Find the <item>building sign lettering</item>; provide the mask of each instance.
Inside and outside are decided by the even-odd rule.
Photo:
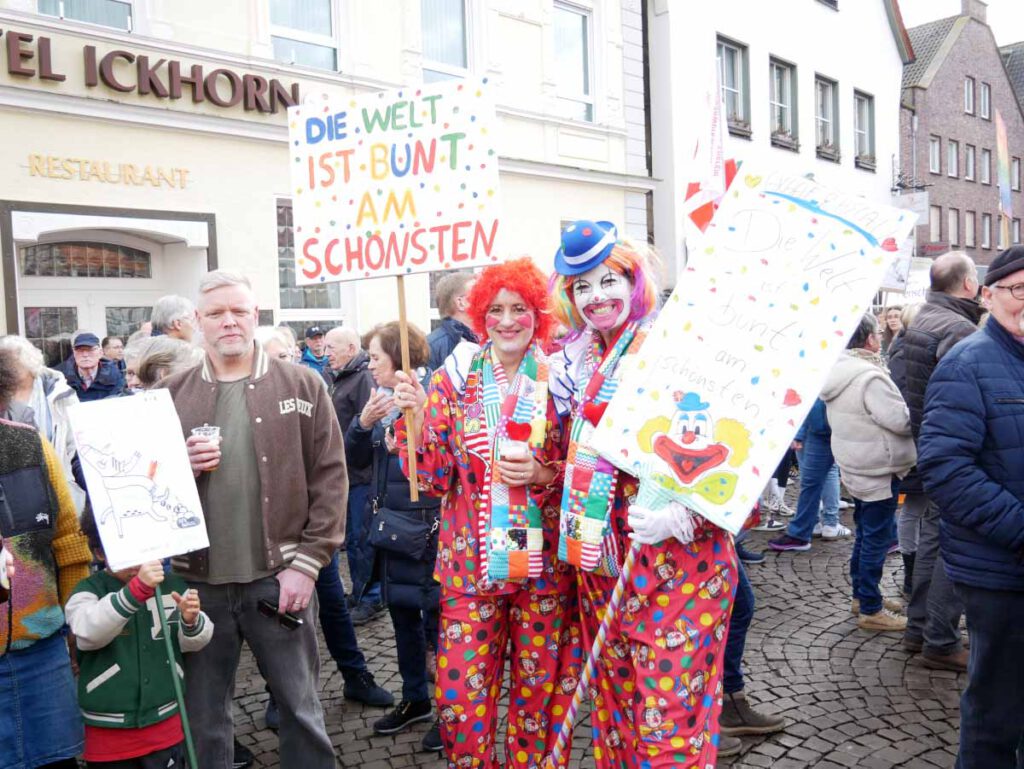
[[[242,104],[244,110],[272,114],[300,102],[299,84],[294,82],[287,86],[278,80],[251,74],[239,74],[228,68],[205,69],[201,64],[184,65],[179,60],[161,58],[154,60],[149,56],[119,49],[102,53],[93,45],[84,45],[83,50],[83,83],[90,88],[102,86],[121,93],[132,93],[162,99],[180,99],[187,94],[193,103],[209,102],[218,107],[229,108]],[[67,74],[54,70],[51,38],[8,30],[3,35],[6,48],[6,65],[9,75],[57,82],[66,82]]]
[[[187,185],[189,170],[184,168],[142,165],[39,154],[30,154],[28,158],[29,164],[29,175],[58,180],[73,180],[161,188],[184,189]]]

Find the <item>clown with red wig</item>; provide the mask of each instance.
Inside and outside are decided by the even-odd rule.
[[[393,393],[396,406],[413,409],[417,444],[417,483],[422,492],[443,497],[435,576],[442,588],[436,696],[445,751],[451,767],[498,767],[495,743],[498,698],[507,661],[511,672],[504,765],[525,769],[536,766],[553,747],[560,718],[573,695],[582,667],[573,572],[557,560],[558,504],[564,467],[560,425],[549,392],[549,363],[543,349],[553,327],[545,278],[528,257],[487,268],[479,275],[468,297],[469,314],[484,346],[462,341],[434,375],[428,391],[405,376]],[[404,468],[409,471],[404,419],[397,427]]]
[[[676,502],[655,511],[635,505],[639,480],[615,468],[591,447],[595,429],[654,319],[657,299],[656,259],[649,248],[622,240],[611,222],[578,221],[565,229],[551,281],[556,316],[569,330],[563,348],[552,357],[550,390],[561,418],[570,420],[560,524],[559,558],[577,568],[584,647],[589,651],[633,541],[641,545],[616,619],[611,626],[590,692],[593,705],[594,755],[598,768],[712,767],[716,765],[724,647],[736,584],[736,558],[731,535]]]

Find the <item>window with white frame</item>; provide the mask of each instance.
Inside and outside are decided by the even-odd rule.
[[[973,211],[966,211],[964,222],[964,246],[971,248],[976,247],[976,213]]]
[[[284,315],[298,314],[304,319],[309,313],[291,313],[287,311],[315,311],[316,320],[334,317],[341,319],[342,295],[339,283],[328,283],[305,286],[297,285],[295,271],[295,260],[294,225],[291,201],[286,199],[278,199],[276,203],[276,221],[280,309]]]
[[[795,66],[773,58],[770,62],[770,113],[772,136],[772,143],[792,149],[797,149],[798,145],[796,89],[796,70]]]
[[[1021,220],[1015,217],[1012,221],[1012,230],[1011,235],[1013,244],[1018,246],[1021,242]]]
[[[987,249],[991,248],[991,240],[992,218],[991,214],[982,214],[981,229],[981,247]]]
[[[974,145],[966,144],[964,160],[965,160],[964,177],[965,180],[974,181],[976,177],[976,149]]]
[[[421,24],[423,43],[423,82],[434,82],[464,76],[469,68],[468,60],[467,15],[466,0],[421,0]]]
[[[38,7],[39,13],[64,19],[78,21],[128,31],[133,31],[132,3],[119,0],[39,0]]]
[[[862,168],[875,169],[875,163],[874,97],[865,93],[854,91],[854,130],[856,146],[855,166]]]
[[[984,119],[990,119],[991,97],[991,88],[990,84],[982,82],[980,89],[980,117]]]
[[[981,163],[980,174],[980,180],[982,184],[991,184],[991,151],[987,149],[982,149],[980,163]]]
[[[836,82],[818,75],[815,79],[816,146],[819,157],[839,161],[838,107],[838,86]]]
[[[955,208],[949,208],[947,211],[947,230],[948,242],[950,246],[958,246],[960,242],[959,237],[959,210]]]
[[[931,136],[929,140],[929,171],[936,174],[941,173],[941,138],[936,136]]]
[[[271,39],[275,61],[337,72],[337,45],[334,24],[332,0],[270,0]]]
[[[1015,191],[1021,191],[1021,159],[1014,156],[1011,160],[1011,189]]]
[[[997,249],[1001,250],[1007,247],[1004,236],[1004,225],[1005,219],[1001,216],[997,216],[995,221],[996,237],[996,243]],[[1008,227],[1008,222],[1006,226]]]
[[[941,212],[942,210],[940,206],[929,206],[929,242],[933,243],[937,243],[941,241]]]
[[[717,56],[723,105],[727,122],[730,132],[746,136],[750,136],[749,103],[749,64],[747,47],[734,41],[719,37],[717,43]]]
[[[965,113],[973,115],[975,112],[975,80],[971,77],[965,77],[964,86],[964,109]]]
[[[561,114],[570,118],[590,122],[594,120],[592,33],[592,20],[590,11],[567,3],[555,2],[553,10],[559,105]]]
[[[959,142],[955,140],[947,140],[947,175],[951,177],[959,177]]]

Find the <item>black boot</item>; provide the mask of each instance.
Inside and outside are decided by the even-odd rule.
[[[908,599],[912,593],[913,573],[916,553],[901,553],[904,566],[904,572],[903,593]]]

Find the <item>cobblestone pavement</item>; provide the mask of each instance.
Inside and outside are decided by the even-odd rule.
[[[926,669],[901,648],[899,634],[873,634],[858,630],[850,610],[848,559],[852,540],[827,543],[817,540],[809,553],[769,554],[765,563],[747,569],[757,596],[757,611],[748,636],[745,658],[748,696],[766,710],[783,713],[790,722],[785,732],[765,738],[745,738],[743,755],[720,761],[720,766],[742,769],[757,767],[839,769],[843,767],[928,769],[953,767],[958,736],[958,700],[966,676]],[[328,730],[343,767],[358,766],[364,769],[398,769],[411,766],[444,767],[439,755],[419,752],[419,743],[429,724],[416,724],[410,732],[390,737],[375,737],[370,726],[385,712],[343,700],[341,675],[329,660],[324,664],[320,683]],[[256,753],[258,767],[278,767],[276,735],[264,728],[265,695],[262,680],[247,652],[239,671],[236,699],[236,730],[240,740]],[[397,695],[401,691],[390,620],[386,614],[356,630],[377,681]],[[590,752],[589,725],[585,720],[576,728],[572,766],[588,769],[594,765]],[[897,554],[888,559],[882,592],[895,598],[903,567]],[[763,549],[770,534],[754,532],[747,547]]]

